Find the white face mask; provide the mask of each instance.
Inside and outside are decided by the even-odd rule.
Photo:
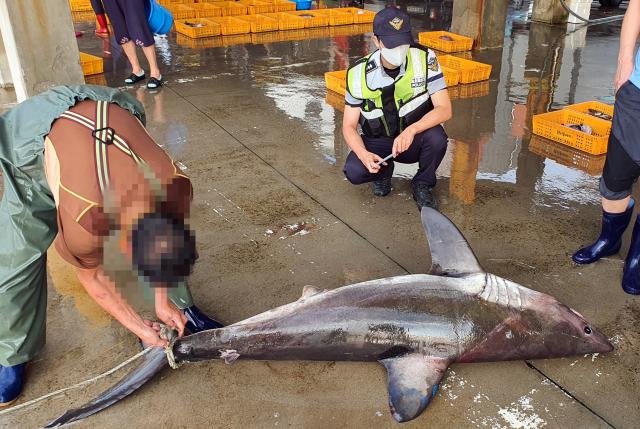
[[[401,45],[393,49],[381,48],[381,54],[387,62],[395,66],[401,66],[405,61],[411,45]]]

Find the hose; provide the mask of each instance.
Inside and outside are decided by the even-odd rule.
[[[623,19],[625,15],[623,14],[610,17],[602,18],[591,20],[580,16],[570,9],[568,5],[566,4],[564,0],[560,0],[563,7],[566,11],[578,19],[586,23],[599,23],[612,21],[619,20]]]

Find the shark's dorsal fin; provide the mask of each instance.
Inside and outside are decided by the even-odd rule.
[[[402,356],[381,360],[387,369],[388,375],[388,386],[390,410],[394,418],[399,422],[404,422],[412,420],[419,416],[427,407],[436,391],[450,363],[447,359],[424,356],[420,354],[410,354]]]
[[[444,215],[433,209],[425,207],[421,212],[422,220],[429,244],[431,253],[432,263],[430,274],[439,275],[460,276],[465,274],[484,273],[485,271],[480,265],[469,245],[464,237],[454,224]]]
[[[328,291],[325,289],[321,289],[314,286],[309,285],[305,285],[307,286],[304,286],[301,298],[306,298]]]

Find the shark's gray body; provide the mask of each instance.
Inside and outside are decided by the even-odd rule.
[[[607,339],[575,312],[554,298],[484,272],[463,236],[447,218],[433,209],[422,209],[422,218],[432,254],[431,275],[409,275],[365,282],[328,291],[307,286],[299,300],[221,329],[203,332],[180,339],[174,346],[175,361],[193,362],[221,358],[230,363],[238,358],[268,360],[378,361],[387,367],[391,413],[399,421],[409,421],[419,416],[429,403],[449,365],[454,362],[471,362],[555,358],[614,350]],[[119,383],[96,399],[77,409],[68,411],[48,427],[82,419],[110,405],[130,393],[167,365],[161,349],[153,351]]]

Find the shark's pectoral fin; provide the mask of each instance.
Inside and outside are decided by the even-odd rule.
[[[327,291],[326,289],[321,289],[314,286],[309,285],[305,285],[307,286],[304,286],[301,298],[306,298],[319,294],[323,293]]]
[[[485,271],[480,265],[469,245],[464,237],[454,224],[445,216],[433,209],[424,207],[421,211],[422,220],[429,244],[432,260],[432,265],[429,274],[440,275],[460,276],[465,274],[484,273]]]
[[[428,405],[436,391],[438,386],[448,367],[450,361],[440,358],[428,357],[418,354],[411,354],[403,356],[381,360],[387,369],[388,375],[388,385],[390,408],[393,417],[399,422],[404,422],[412,420],[419,416]]]

